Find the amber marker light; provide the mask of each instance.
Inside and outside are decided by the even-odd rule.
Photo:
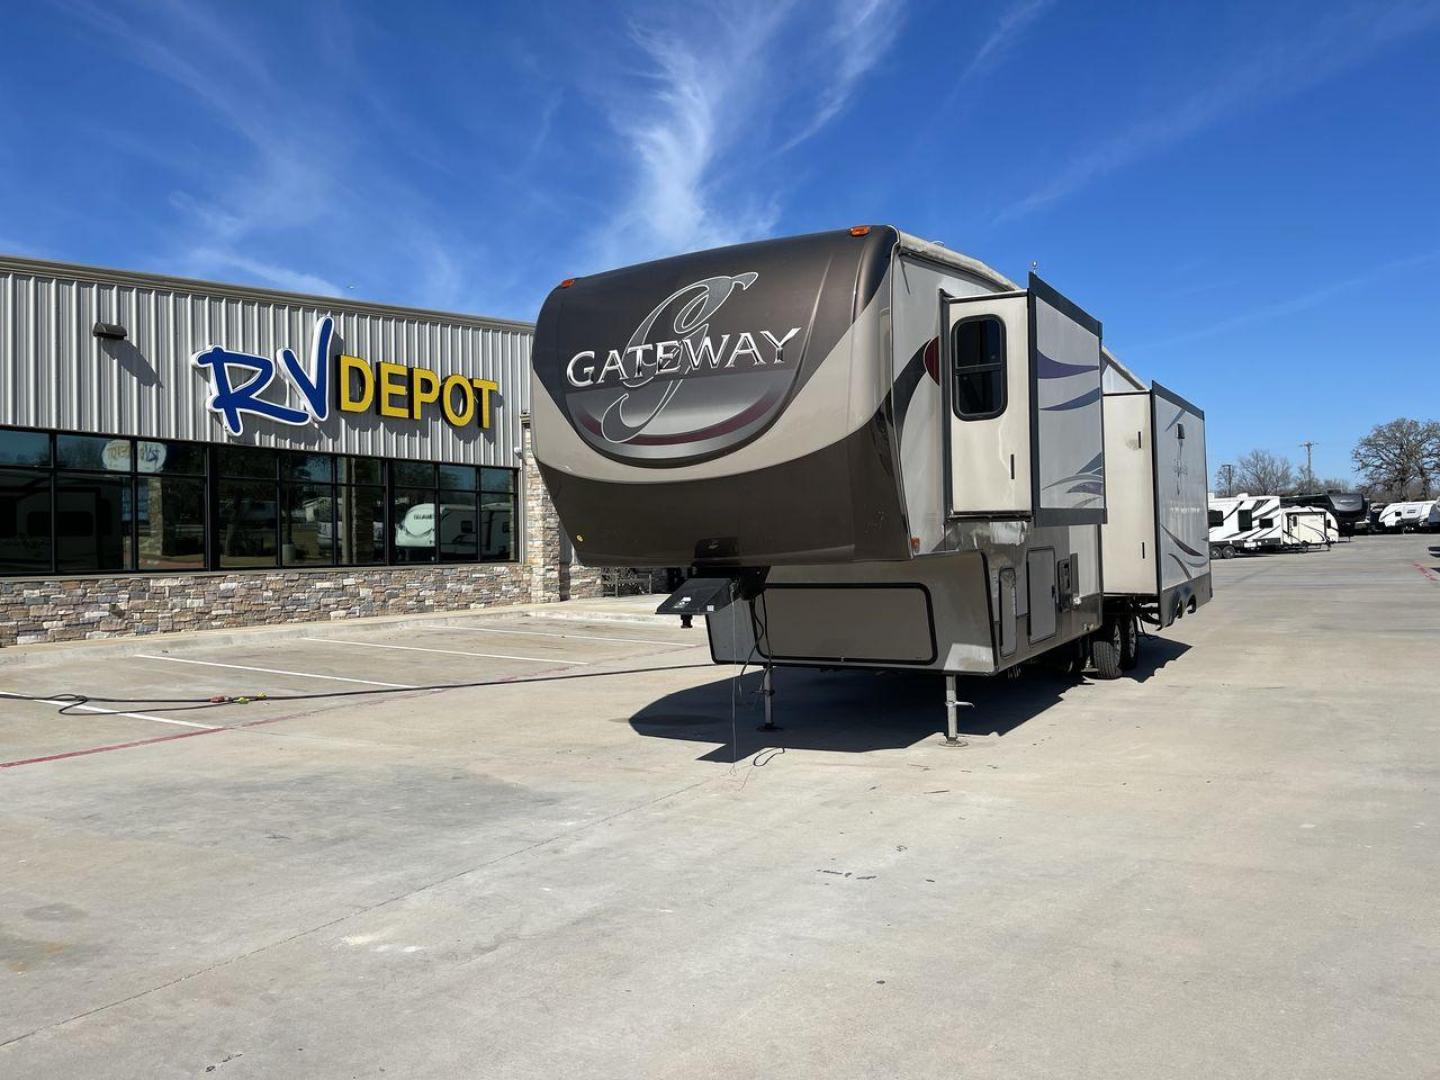
[[[850,226],[849,232],[851,236],[858,237],[862,237],[868,234],[871,230],[871,226],[865,225]]]
[[[560,283],[559,288],[569,288],[578,280],[574,277],[565,279]]]

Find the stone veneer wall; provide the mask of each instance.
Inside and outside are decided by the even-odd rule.
[[[525,568],[512,563],[472,567],[445,566],[376,568],[321,571],[312,570],[13,579],[0,581],[0,646],[150,633],[437,611],[529,602],[530,596]]]
[[[80,577],[0,579],[0,646],[163,632],[479,608],[493,605],[547,602],[602,595],[600,570],[561,562],[566,548],[559,521],[533,458],[529,421],[523,426],[522,562],[498,564],[153,574],[100,575]]]

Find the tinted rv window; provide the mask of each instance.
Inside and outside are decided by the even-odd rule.
[[[953,385],[953,407],[956,416],[962,419],[982,419],[998,416],[1005,408],[1005,332],[1002,320],[994,316],[983,316],[958,322],[952,329]]]
[[[1217,527],[1223,525],[1224,521],[1224,514],[1221,510],[1211,509],[1208,512],[1208,523],[1209,527]]]

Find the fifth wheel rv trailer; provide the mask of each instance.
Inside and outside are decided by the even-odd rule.
[[[1369,503],[1363,494],[1328,490],[1322,493],[1295,495],[1282,497],[1282,504],[1288,506],[1318,506],[1327,509],[1334,519],[1342,536],[1352,536],[1356,531],[1368,531]]]
[[[1228,559],[1241,552],[1255,553],[1270,550],[1280,550],[1284,544],[1284,530],[1279,497],[1240,495],[1225,497],[1210,497],[1208,505],[1209,532],[1208,537],[1211,557]]]
[[[1074,668],[1090,661],[1108,678],[1136,661],[1139,619],[1163,627],[1212,597],[1205,525],[1204,413],[1160,386],[1147,390],[1101,347],[1101,323],[1033,274],[1024,288],[975,260],[884,226],[862,227],[703,251],[560,283],[540,312],[533,351],[533,429],[536,460],[580,561],[597,566],[690,566],[694,576],[660,607],[661,612],[705,614],[712,657],[718,663],[760,662],[768,723],[775,665],[923,669],[945,674],[948,737],[956,739],[956,675],[993,675],[1047,654]],[[1109,485],[1107,465],[1124,478]]]

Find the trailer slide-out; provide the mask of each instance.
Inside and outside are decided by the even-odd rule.
[[[1203,412],[1163,387],[1147,388],[1102,347],[1100,322],[1033,274],[1023,288],[969,257],[882,226],[863,227],[704,251],[564,282],[549,295],[539,317],[533,348],[532,435],[542,474],[580,561],[597,566],[689,566],[693,575],[659,610],[705,616],[714,661],[762,663],[768,719],[773,665],[923,669],[946,674],[949,736],[955,737],[956,675],[992,675],[1044,657],[1114,678],[1137,660],[1140,620],[1162,627],[1211,599]]]

